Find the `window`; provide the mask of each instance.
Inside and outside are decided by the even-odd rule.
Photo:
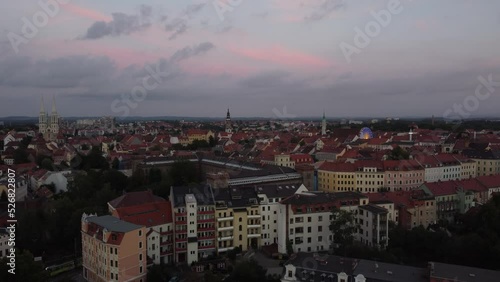
[[[241,242],[242,238],[242,235],[239,235],[239,239]]]
[[[142,254],[139,254],[139,260],[142,261]]]
[[[142,236],[142,230],[139,230],[139,236]]]
[[[322,219],[322,216],[319,216],[318,218],[318,222],[319,220],[321,223]]]
[[[142,242],[139,242],[139,248],[142,248]]]
[[[144,267],[140,266],[140,273],[143,273],[143,268]]]
[[[318,226],[318,232],[322,232],[322,226]]]
[[[311,222],[312,221],[311,217],[308,217],[308,222]]]
[[[242,225],[239,225],[239,231],[242,231]]]

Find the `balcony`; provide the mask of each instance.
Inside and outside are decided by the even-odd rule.
[[[168,245],[174,243],[171,241],[164,241],[159,243],[161,244],[159,245],[163,246]]]
[[[198,249],[204,250],[207,249],[215,249],[215,246],[213,245],[209,246],[198,246]]]
[[[202,236],[204,237],[198,236],[198,240],[200,241],[201,240],[211,240],[215,239],[215,233],[214,235],[208,236]]]
[[[219,236],[218,241],[228,241],[233,240],[234,237],[232,236],[228,236],[224,237],[220,237]]]
[[[197,219],[197,222],[200,223],[205,223],[214,222],[215,220],[215,218],[211,218],[207,219]]]
[[[260,219],[261,217],[261,215],[247,215],[247,218],[250,219]]]
[[[201,214],[213,214],[216,212],[213,210],[209,211],[199,211],[196,213]]]
[[[166,250],[168,251],[164,251],[160,253],[160,256],[163,256],[173,254],[173,250]]]
[[[226,221],[231,221],[235,218],[232,216],[230,217],[225,217],[217,218],[218,223],[219,222]]]
[[[259,224],[255,225],[250,225],[246,226],[249,228],[259,228],[262,226]]]
[[[175,224],[178,225],[186,225],[187,224],[187,220],[183,220],[185,221],[175,221]]]
[[[174,216],[186,216],[187,214],[187,212],[177,212],[179,213],[174,213]]]
[[[197,230],[198,232],[203,231],[215,231],[215,226],[208,226],[210,227],[201,228],[197,228]]]
[[[219,252],[225,252],[231,250],[235,249],[234,248],[234,245],[233,247],[229,247],[221,248],[218,249]]]
[[[175,242],[186,242],[187,240],[187,238],[177,238],[176,237]]]
[[[168,230],[170,231],[166,231],[160,232],[160,235],[168,235],[173,234],[173,230]]]
[[[221,231],[225,231],[234,230],[234,227],[232,226],[229,226],[225,227],[220,227],[216,230]]]
[[[182,229],[184,230],[176,230],[175,232],[176,234],[180,234],[187,233],[187,229]]]
[[[183,252],[187,252],[187,248],[177,248],[175,249],[176,253]]]
[[[261,234],[247,234],[247,237],[250,238],[260,238],[261,236]]]

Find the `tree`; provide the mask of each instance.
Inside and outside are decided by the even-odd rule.
[[[147,279],[147,281],[168,281],[170,278],[166,270],[167,270],[163,265],[159,265],[155,264],[148,270]]]
[[[333,239],[334,249],[343,248],[347,246],[352,245],[354,240],[354,235],[358,231],[358,226],[355,221],[355,217],[354,212],[342,210],[335,207],[332,211],[332,220],[330,224],[330,229],[333,234]]]
[[[115,157],[112,162],[112,166],[111,167],[116,170],[118,170],[119,169],[120,161]]]
[[[162,181],[162,179],[161,170],[157,168],[151,168],[149,172],[149,182],[150,184],[154,183],[158,183]]]
[[[183,160],[181,161],[176,161],[172,166],[169,172],[169,175],[171,178],[174,186],[183,186],[187,185],[191,183],[199,183],[198,175],[196,167],[194,163],[187,161]]]
[[[0,202],[6,202],[8,201],[8,197],[6,191],[7,190],[3,190],[0,197]]]
[[[407,151],[398,146],[397,147],[393,149],[388,157],[389,160],[408,160],[410,155]]]
[[[287,240],[286,245],[287,254],[289,255],[293,254],[293,249],[292,242],[289,240]]]
[[[51,159],[50,158],[46,158],[42,160],[40,167],[49,171],[53,171],[54,169],[54,165]]]
[[[215,147],[216,143],[216,141],[214,137],[212,136],[209,137],[209,142],[208,142],[210,147]]]
[[[234,269],[228,278],[223,281],[229,282],[243,282],[266,281],[266,270],[261,266],[253,259],[249,261],[244,260],[236,264]]]
[[[16,249],[16,257],[15,276],[7,272],[10,268],[7,264],[9,263],[9,259],[5,257],[0,260],[0,281],[26,281],[39,282],[48,281],[49,277],[48,273],[45,271],[41,262],[35,262],[32,254],[28,251],[21,251],[18,249]]]
[[[28,158],[28,154],[24,148],[18,147],[13,153],[14,162],[15,164],[19,164],[28,163],[29,162]]]

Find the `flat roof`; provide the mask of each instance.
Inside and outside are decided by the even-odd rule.
[[[142,228],[142,226],[123,221],[113,216],[107,215],[103,216],[90,216],[86,218],[87,221],[95,224],[107,229],[107,230],[111,231],[124,233],[128,232]]]

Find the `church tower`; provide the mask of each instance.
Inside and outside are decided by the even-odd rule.
[[[56,139],[59,132],[59,117],[56,108],[55,102],[55,98],[53,95],[52,104],[52,111],[50,117],[50,121],[51,135],[49,138],[50,140],[54,140]]]
[[[53,96],[52,106],[52,110],[49,116],[45,109],[44,100],[42,95],[39,117],[39,133],[43,135],[44,139],[47,141],[55,141],[59,132],[59,117],[56,108],[55,103],[55,99]]]
[[[43,97],[42,95],[41,102],[39,117],[39,133],[45,136],[45,135],[47,131],[47,116],[45,110]]]
[[[230,114],[229,109],[228,107],[227,114],[225,122],[225,132],[228,133],[232,133],[232,127]]]
[[[322,127],[322,134],[323,136],[326,135],[326,121],[325,112],[323,112]]]

